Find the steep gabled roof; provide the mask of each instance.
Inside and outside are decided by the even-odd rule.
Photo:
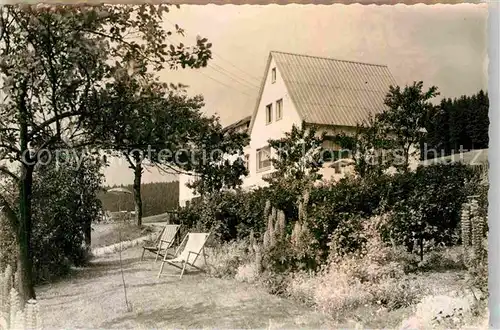
[[[390,85],[397,84],[387,66],[383,65],[371,64],[311,56],[272,51],[269,56],[259,95],[250,126],[251,132],[258,108],[272,58],[273,58],[285,84],[292,101],[302,119],[307,123],[324,125],[347,126],[353,126],[366,120],[370,113],[375,114],[385,109],[384,100]]]

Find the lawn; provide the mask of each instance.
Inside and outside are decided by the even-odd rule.
[[[331,320],[326,316],[297,302],[271,295],[258,287],[230,280],[211,278],[201,273],[189,273],[182,278],[165,276],[156,278],[160,263],[154,263],[151,258],[141,263],[140,259],[141,249],[137,247],[122,252],[123,267],[128,299],[133,307],[131,312],[126,308],[118,253],[95,259],[88,267],[75,270],[70,279],[37,288],[42,322],[42,328],[58,329],[93,328],[227,328],[239,328],[330,328]],[[165,267],[165,274],[175,274],[175,269]]]

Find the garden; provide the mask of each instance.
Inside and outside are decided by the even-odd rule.
[[[194,204],[182,211],[181,217],[187,225],[201,231],[213,230],[217,239],[209,259],[209,274],[216,277],[251,283],[266,289],[269,293],[297,301],[322,312],[334,319],[338,328],[350,320],[367,328],[398,327],[410,319],[420,328],[460,328],[484,325],[487,302],[487,255],[486,230],[487,186],[480,177],[486,175],[461,164],[446,164],[418,168],[416,172],[361,178],[349,177],[338,182],[312,187],[301,194],[291,195],[290,191],[271,186],[251,192],[238,191],[221,193]]]
[[[225,129],[217,116],[206,117],[203,96],[189,96],[184,85],[161,82],[158,73],[164,69],[205,68],[212,55],[212,44],[205,38],[197,38],[193,45],[167,43],[171,35],[184,35],[181,27],[165,31],[162,17],[172,9],[172,5],[106,6],[83,6],[15,5],[0,8],[1,89],[6,96],[0,110],[0,329],[71,328],[374,328],[446,328],[485,327],[488,318],[487,261],[487,170],[482,166],[453,163],[409,168],[417,145],[425,141],[432,147],[449,153],[461,146],[488,148],[488,97],[486,93],[433,103],[437,86],[424,91],[422,81],[404,87],[390,86],[385,101],[386,109],[357,127],[354,135],[340,133],[334,137],[336,146],[350,152],[354,169],[337,182],[321,176],[325,135],[308,126],[294,127],[280,139],[267,141],[278,156],[270,160],[274,171],[266,177],[267,185],[253,190],[242,190],[242,180],[248,173],[242,158],[249,134]],[[156,276],[160,266],[152,257],[141,261],[141,245],[157,234],[154,225],[165,217],[179,223],[178,241],[188,233],[210,233],[203,272],[188,272],[182,279]],[[202,196],[176,212],[170,212],[178,197],[178,184],[145,184],[140,181],[148,165],[169,173],[197,173],[189,187]],[[134,177],[124,206],[104,191],[103,169],[109,156],[124,158]],[[134,212],[134,223],[102,224],[104,210]],[[194,159],[208,153],[216,155],[201,163]],[[380,151],[389,151],[387,160],[379,157]],[[166,158],[161,151],[171,151]]]

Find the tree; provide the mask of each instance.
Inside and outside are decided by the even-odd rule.
[[[402,89],[398,86],[390,86],[389,91],[384,102],[388,108],[376,116],[377,121],[385,132],[389,140],[391,149],[400,153],[402,160],[398,160],[396,156],[392,159],[394,167],[405,172],[409,169],[409,165],[410,157],[419,152],[419,148],[414,147],[419,146],[423,136],[425,124],[429,114],[433,112],[436,107],[429,101],[438,95],[437,87],[433,86],[426,91],[423,91],[423,81],[418,81]]]
[[[165,38],[173,32],[162,30],[162,15],[170,9],[167,5],[115,6],[75,6],[20,5],[16,6],[3,6],[0,10],[0,72],[4,97],[0,110],[0,159],[17,162],[20,170],[18,175],[3,166],[1,171],[17,180],[19,188],[19,201],[18,214],[8,211],[10,222],[15,230],[19,246],[24,299],[34,298],[31,238],[32,232],[32,201],[33,173],[41,155],[48,150],[53,150],[64,143],[69,149],[93,144],[90,132],[81,125],[85,118],[89,119],[107,106],[101,96],[106,87],[106,83],[115,80],[124,69],[119,62],[132,63],[138,72],[145,73],[162,69],[165,64],[175,68],[199,61],[206,61],[211,56],[210,45],[200,38],[194,47],[168,45]]]
[[[344,150],[349,151],[350,156],[354,163],[354,171],[361,177],[365,177],[372,174],[379,175],[387,168],[390,163],[390,159],[386,159],[385,150],[390,149],[390,142],[380,124],[374,116],[370,115],[365,123],[358,124],[354,134],[350,134],[342,132],[335,136],[335,142]]]
[[[297,189],[301,190],[310,184],[323,177],[319,172],[323,165],[322,152],[322,146],[326,133],[323,133],[318,136],[316,127],[307,127],[303,122],[300,128],[293,124],[291,132],[286,132],[284,137],[280,139],[270,139],[268,142],[270,147],[276,153],[276,157],[272,157],[271,161],[275,171],[265,180],[272,185],[284,180],[293,183]]]
[[[476,94],[469,96],[464,95],[459,98],[451,99],[442,99],[439,106],[431,114],[426,121],[425,126],[427,133],[425,137],[428,153],[427,157],[432,158],[449,155],[453,152],[459,151],[461,147],[465,150],[474,149],[483,149],[488,147],[489,137],[488,138],[489,120],[488,114],[489,104],[488,95],[481,90]]]
[[[242,178],[248,174],[242,158],[243,154],[243,149],[249,142],[249,137],[247,133],[241,132],[237,132],[231,129],[222,128],[218,117],[212,116],[210,117],[200,117],[193,121],[194,127],[190,127],[196,135],[191,138],[187,141],[188,147],[178,153],[180,161],[175,162],[173,165],[185,172],[190,173],[195,173],[199,177],[187,186],[193,189],[202,196],[218,192],[224,189],[234,189],[238,187],[242,184]]]
[[[202,96],[188,97],[181,86],[169,85],[160,82],[151,75],[141,75],[132,71],[128,73],[124,73],[112,83],[109,83],[104,98],[109,106],[104,109],[97,116],[86,121],[89,130],[93,128],[93,135],[101,146],[113,154],[125,157],[130,167],[134,172],[134,179],[133,188],[136,222],[138,226],[142,225],[143,208],[141,194],[141,182],[144,165],[163,166],[172,165],[177,151],[187,147],[187,143],[199,132],[194,128],[196,121],[200,121],[203,102]],[[192,62],[189,66],[196,67],[206,64],[206,62]]]
[[[323,177],[319,172],[323,164],[323,150],[322,146],[326,133],[318,134],[316,126],[308,126],[303,122],[300,127],[293,125],[291,131],[285,133],[285,137],[278,139],[272,139],[268,141],[271,151],[275,155],[270,155],[270,159],[274,170],[268,177],[263,179],[269,183],[272,198],[271,202],[274,206],[284,211],[287,218],[295,218],[298,212],[297,205],[298,200],[303,196],[305,190],[310,190],[314,183]]]

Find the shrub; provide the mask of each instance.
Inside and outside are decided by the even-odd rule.
[[[385,221],[383,217],[373,217],[362,222],[362,230],[365,234],[365,240],[361,247],[354,252],[348,253],[344,252],[337,254],[334,249],[331,254],[328,263],[317,274],[302,272],[296,273],[290,277],[290,281],[287,286],[287,293],[293,297],[305,302],[314,304],[320,309],[331,314],[338,315],[347,310],[366,304],[376,304],[392,309],[408,306],[416,302],[423,289],[417,284],[405,279],[404,265],[399,262],[394,250],[383,242],[377,230],[378,226]]]
[[[7,266],[5,271],[0,271],[0,328],[5,330],[12,329],[38,329],[40,325],[40,315],[38,305],[36,300],[30,300],[24,304],[19,294],[17,285],[18,281],[18,274],[13,274],[11,266]]]
[[[433,271],[456,270],[465,270],[466,268],[464,261],[463,251],[461,247],[456,246],[456,247],[437,248],[431,251],[425,255],[423,260],[418,263],[418,269],[422,271]]]
[[[11,225],[4,214],[0,212],[0,273],[4,270],[7,265],[14,267],[16,263],[17,253],[17,248],[16,237],[11,229]]]
[[[90,242],[91,223],[98,218],[102,206],[97,196],[102,178],[100,172],[100,164],[88,160],[83,162],[79,168],[66,164],[58,168],[52,165],[41,166],[35,173],[33,195],[33,223],[32,244],[34,268],[37,282],[49,280],[66,273],[72,265],[82,265],[87,261]]]
[[[32,210],[33,223],[31,241],[31,249],[33,253],[34,280],[39,283],[67,273],[71,266],[84,264],[88,260],[91,235],[91,223],[99,218],[101,210],[101,204],[97,196],[103,177],[100,173],[100,163],[92,159],[82,159],[80,166],[60,158],[58,163],[53,157],[53,162],[36,168],[33,179]],[[14,267],[18,249],[11,227],[3,216],[0,219],[0,264],[4,267],[8,264]],[[17,187],[13,186],[9,196],[11,205],[18,205]]]
[[[194,201],[188,206],[181,209],[179,215],[179,219],[185,228],[195,228],[199,230],[210,230],[221,242],[228,242],[232,240],[247,237],[252,229],[259,236],[265,226],[262,215],[265,201],[265,190],[260,190],[249,192],[239,191],[227,191],[212,195],[205,198]]]
[[[233,278],[237,275],[239,267],[244,264],[248,264],[251,259],[252,261],[252,256],[249,252],[250,250],[248,240],[237,240],[227,243],[218,244],[214,247],[207,249],[207,256],[208,272],[212,277],[227,278]]]
[[[289,284],[289,281],[291,274],[290,272],[276,272],[272,270],[265,270],[259,277],[260,284],[266,289],[268,293],[278,295],[282,295],[287,293],[287,288]]]
[[[243,282],[251,283],[255,282],[258,278],[259,274],[257,269],[256,268],[256,264],[253,262],[252,262],[240,265],[236,271],[235,279],[238,281]]]
[[[383,231],[387,240],[390,236],[396,243],[405,245],[409,251],[418,252],[422,261],[426,245],[431,249],[440,245],[452,245],[458,242],[459,237],[456,233],[460,219],[460,212],[461,206],[469,193],[466,189],[465,181],[473,176],[471,170],[464,165],[456,164],[442,164],[418,168],[415,172],[411,172],[395,175],[393,180],[397,183],[396,187],[405,187],[410,189],[410,193],[400,194],[400,188],[391,187],[391,200],[395,201],[390,203],[393,214],[392,218]]]

